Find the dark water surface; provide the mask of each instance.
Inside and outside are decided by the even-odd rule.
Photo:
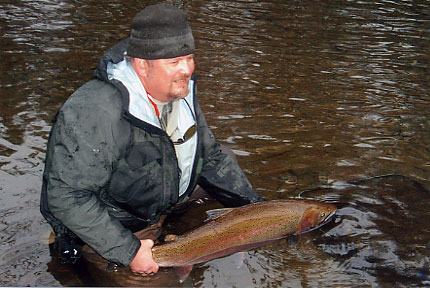
[[[284,241],[250,251],[241,268],[229,257],[198,265],[183,285],[200,287],[219,286],[258,287],[352,287],[417,287],[429,285],[430,255],[430,232],[427,223],[430,219],[430,49],[430,1],[197,1],[171,1],[189,11],[197,48],[196,59],[200,101],[209,123],[219,141],[234,149],[251,182],[259,193],[270,200],[295,196],[301,191],[324,186],[329,190],[314,190],[307,195],[335,203],[341,208],[334,222],[321,230],[291,241]],[[75,89],[91,78],[99,57],[106,49],[128,35],[131,18],[145,5],[157,1],[33,1],[1,0],[0,8],[0,286],[37,286],[122,285],[127,283],[105,282],[95,276],[85,278],[86,270],[76,271],[60,265],[51,256],[46,242],[48,226],[39,213],[39,195],[45,148],[52,118],[60,106]],[[158,276],[133,285],[179,285],[169,271],[162,271]],[[408,177],[382,177],[351,185],[347,181],[394,173]]]

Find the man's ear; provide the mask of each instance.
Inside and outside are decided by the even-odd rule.
[[[133,66],[137,74],[141,77],[145,77],[147,76],[148,68],[148,64],[147,60],[139,58],[133,58]]]

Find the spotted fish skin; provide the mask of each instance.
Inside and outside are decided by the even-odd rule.
[[[161,267],[173,267],[188,266],[249,249],[255,248],[287,236],[307,232],[323,225],[335,214],[336,209],[334,205],[306,199],[288,199],[259,202],[236,208],[232,208],[223,214],[211,220],[198,228],[177,237],[174,241],[154,247],[152,252],[154,260]]]

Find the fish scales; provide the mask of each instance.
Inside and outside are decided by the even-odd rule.
[[[305,232],[315,228],[322,224],[334,214],[337,208],[333,205],[306,199],[290,199],[286,200],[275,200],[256,203],[233,209],[197,228],[176,238],[175,241],[153,247],[153,257],[160,267],[190,265],[256,247],[285,236]]]

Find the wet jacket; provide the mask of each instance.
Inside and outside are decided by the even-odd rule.
[[[108,77],[107,67],[109,63],[123,62],[127,39],[113,47],[103,55],[95,72],[96,78],[80,87],[63,105],[54,120],[48,143],[41,196],[41,212],[51,225],[57,235],[71,232],[109,261],[127,266],[132,260],[140,247],[140,242],[123,223],[153,224],[175,204],[186,200],[197,184],[226,206],[240,206],[260,199],[235,161],[230,157],[222,152],[207,124],[199,106],[194,77],[192,91],[192,107],[197,125],[195,153],[187,187],[180,198],[179,191],[181,173],[172,141],[164,131],[150,123],[137,118],[130,111],[130,97],[128,89],[122,82]]]

